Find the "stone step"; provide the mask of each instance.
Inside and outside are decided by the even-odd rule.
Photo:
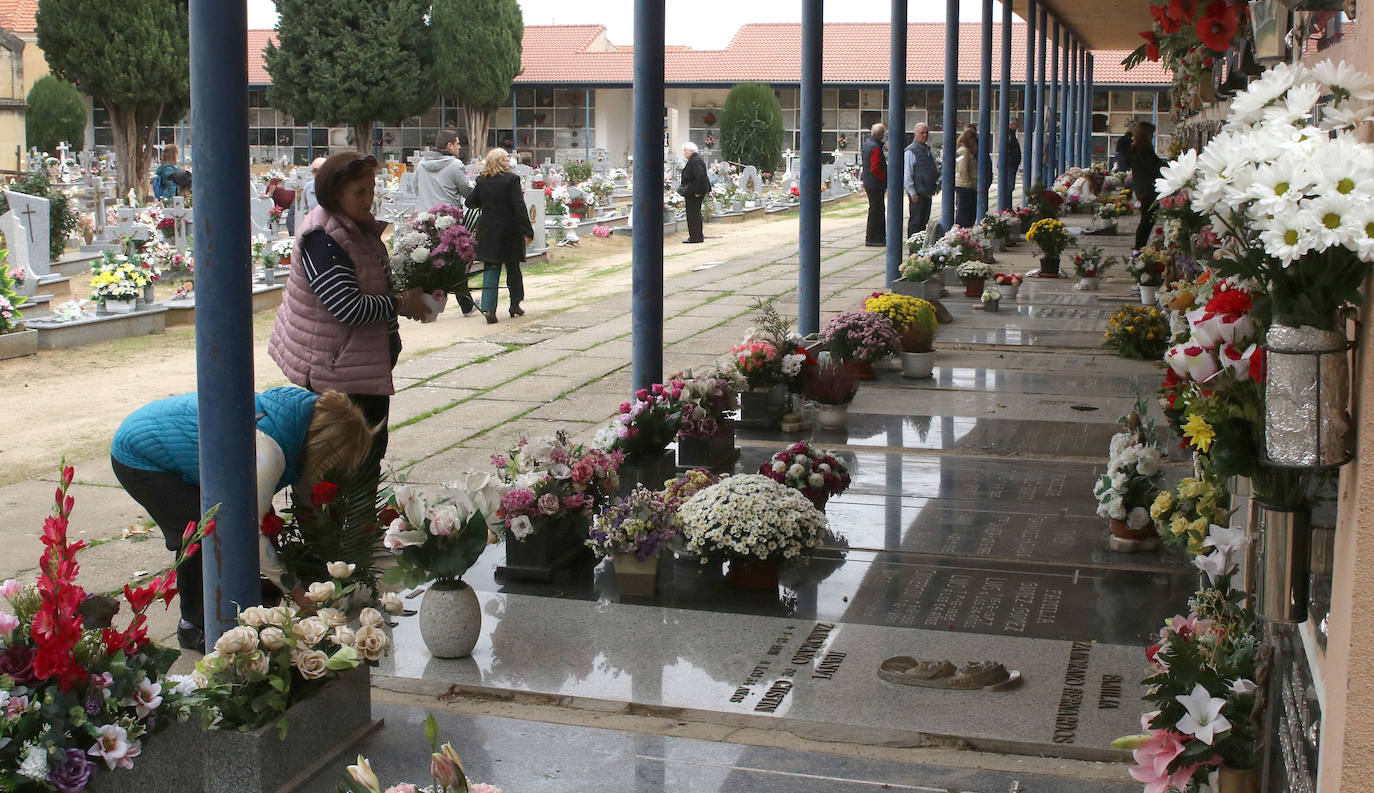
[[[51,315],[54,303],[52,294],[35,294],[25,299],[25,301],[16,307],[26,320],[31,320]]]
[[[165,300],[155,304],[165,308],[167,312],[166,327],[173,327],[195,325],[195,298],[186,298]],[[268,285],[255,284],[252,293],[252,312],[256,313],[274,309],[281,305],[285,287],[279,284]]]
[[[160,333],[166,329],[168,310],[165,306],[156,305],[125,314],[99,315],[92,313],[81,319],[65,321],[50,318],[37,320],[27,323],[28,327],[38,331],[38,346],[39,350],[66,348],[123,338]]]
[[[38,287],[44,294],[49,294],[56,303],[66,302],[74,297],[70,277],[58,274],[40,276]]]
[[[51,268],[54,273],[66,276],[70,276],[89,271],[93,262],[101,258],[101,253],[92,251],[84,251],[84,245],[81,251],[69,253],[61,259],[51,263]]]

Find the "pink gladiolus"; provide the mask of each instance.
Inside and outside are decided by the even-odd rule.
[[[0,584],[0,596],[8,600],[12,600],[16,596],[23,590],[23,585],[15,579],[9,579]]]
[[[7,643],[11,640],[12,633],[19,624],[18,618],[6,612],[0,612],[0,639],[4,639]]]

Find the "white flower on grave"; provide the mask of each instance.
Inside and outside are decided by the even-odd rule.
[[[457,219],[449,215],[441,215],[435,219],[434,223],[436,230],[443,230],[449,228],[457,223]]]
[[[1370,120],[1374,119],[1374,102],[1368,101],[1347,100],[1338,106],[1326,107],[1323,111],[1323,126],[1331,128],[1342,128],[1353,127]]]
[[[352,646],[355,640],[355,632],[351,629],[345,626],[338,626],[330,636],[330,641],[339,646]]]
[[[789,354],[783,356],[781,366],[783,374],[788,377],[794,377],[799,374],[807,356],[800,354]]]
[[[1245,695],[1253,693],[1256,689],[1256,685],[1252,680],[1241,678],[1232,682],[1229,688],[1233,692],[1239,695]]]
[[[328,671],[327,663],[329,658],[324,652],[317,650],[306,650],[299,653],[294,660],[297,669],[305,680],[317,679],[324,676]]]
[[[25,745],[25,753],[17,771],[19,775],[41,782],[46,782],[49,770],[46,749],[31,743]],[[111,770],[115,766],[111,765]]]
[[[334,599],[337,591],[335,585],[331,580],[326,582],[317,582],[310,584],[306,591],[306,597],[313,602],[318,604],[328,602]]]
[[[421,247],[417,247],[411,251],[410,256],[411,260],[417,263],[423,263],[430,257],[430,249],[422,246]]]
[[[393,493],[406,521],[412,526],[421,526],[426,516],[426,506],[422,496],[416,489],[408,485],[400,485],[395,488]]]
[[[1186,712],[1176,725],[1176,729],[1183,734],[1191,735],[1209,746],[1213,743],[1215,736],[1230,729],[1231,723],[1219,712],[1226,703],[1224,699],[1212,697],[1204,686],[1197,684],[1189,695],[1176,695],[1175,700],[1185,707]]]
[[[1344,61],[1334,61],[1328,59],[1317,64],[1311,68],[1312,76],[1334,92],[1340,92],[1359,99],[1374,99],[1374,77],[1356,69]]]
[[[794,463],[788,468],[787,475],[792,478],[799,478],[805,475],[805,468],[799,463]]]
[[[1120,520],[1126,519],[1126,513],[1123,498],[1119,495],[1114,495],[1108,499],[1105,505],[1109,517]]]
[[[329,631],[327,623],[317,616],[304,618],[293,627],[293,632],[303,645],[310,646],[316,645],[325,638]]]
[[[243,610],[240,614],[238,620],[240,624],[256,628],[261,628],[265,625],[269,624],[269,617],[272,609],[260,606],[254,606]]]
[[[265,619],[266,623],[280,628],[284,628],[293,622],[294,616],[289,607],[283,606],[269,609]]]
[[[1156,187],[1159,197],[1167,197],[1191,185],[1196,177],[1197,154],[1195,150],[1189,150],[1161,170],[1161,177],[1156,180]]]
[[[325,622],[330,629],[347,623],[347,615],[339,609],[335,608],[323,608],[316,611],[316,615]]]
[[[164,683],[172,683],[172,688],[167,692],[179,696],[187,696],[197,691],[199,687],[194,674],[188,675],[175,674],[164,677]]]
[[[598,448],[605,450],[610,449],[618,438],[618,431],[614,423],[611,423],[598,430],[593,439],[593,445]]]
[[[414,216],[413,221],[416,225],[434,220],[436,216],[430,212],[421,212]]]
[[[246,668],[249,673],[256,676],[266,676],[270,668],[270,659],[267,653],[260,651],[257,651],[240,657],[246,660]]]
[[[259,640],[262,646],[271,651],[279,650],[286,646],[286,636],[280,627],[270,626],[263,629],[259,635]]]
[[[394,553],[406,547],[422,545],[426,540],[426,535],[424,531],[417,529],[411,529],[404,517],[397,517],[388,527],[383,539],[383,544],[386,548]]]
[[[223,655],[230,656],[241,653],[246,653],[256,649],[258,645],[258,633],[254,628],[244,625],[240,625],[225,632],[218,638],[214,645],[215,650]]]
[[[1135,507],[1129,511],[1125,520],[1129,528],[1134,531],[1138,531],[1144,528],[1150,521],[1149,511],[1142,507]]]
[[[365,627],[369,627],[380,628],[384,623],[384,619],[379,611],[374,608],[368,607],[361,610],[359,617],[359,624]]]
[[[1153,476],[1160,471],[1160,460],[1158,452],[1152,448],[1145,451],[1141,454],[1137,463],[1136,469],[1139,474],[1146,476]]]
[[[1116,492],[1120,492],[1124,490],[1126,486],[1128,478],[1125,472],[1115,470],[1108,474],[1109,490]]]
[[[1207,555],[1194,556],[1193,565],[1206,574],[1210,584],[1214,585],[1228,574],[1234,568],[1227,554],[1223,551],[1218,549]]]
[[[461,523],[457,510],[448,504],[434,508],[430,512],[429,529],[430,533],[436,536],[450,536]]]
[[[1292,85],[1295,79],[1305,75],[1305,67],[1283,64],[1279,64],[1266,71],[1258,81],[1251,82],[1245,91],[1241,92],[1232,100],[1230,124],[1247,124],[1257,120],[1265,107],[1285,94]]]
[[[132,760],[141,752],[138,743],[129,741],[127,731],[116,724],[103,724],[97,730],[98,736],[95,744],[87,751],[88,755],[103,758],[109,770],[113,770],[117,767],[132,768]]]
[[[556,479],[567,479],[571,478],[571,468],[567,465],[563,463],[556,463],[548,466],[548,471],[551,476]]]
[[[338,561],[328,563],[326,569],[331,577],[343,580],[351,577],[356,568],[355,564]]]
[[[388,614],[398,615],[404,612],[404,603],[398,594],[394,592],[386,592],[381,599],[381,604]]]
[[[812,472],[807,478],[808,484],[814,487],[821,487],[824,483],[824,476],[817,472]]]
[[[509,529],[512,535],[517,539],[522,539],[530,535],[533,530],[532,523],[528,516],[520,515],[512,518],[509,525]]]
[[[161,686],[154,683],[145,676],[135,686],[133,691],[124,704],[135,707],[138,718],[142,719],[146,718],[155,711],[162,703],[163,699]]]
[[[389,652],[389,640],[384,631],[379,627],[363,625],[355,632],[355,640],[353,646],[362,657],[370,662],[376,662]]]

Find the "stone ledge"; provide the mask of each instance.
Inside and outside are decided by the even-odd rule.
[[[163,332],[167,328],[167,307],[155,305],[132,313],[103,316],[92,316],[68,322],[40,319],[26,324],[38,333],[37,345],[40,350],[64,348],[141,335],[149,335]]]
[[[30,329],[0,334],[0,360],[35,355],[37,351],[38,331]]]

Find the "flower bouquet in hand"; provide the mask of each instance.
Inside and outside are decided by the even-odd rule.
[[[467,277],[468,267],[475,259],[475,236],[462,224],[463,214],[457,207],[441,204],[428,211],[419,213],[398,229],[392,239],[391,272],[398,291],[418,288],[431,295],[450,292],[465,293],[469,292]]]
[[[831,318],[821,330],[820,339],[835,358],[840,361],[851,361],[869,365],[895,354],[899,351],[899,340],[893,323],[885,315],[867,311],[841,313]]]
[[[708,560],[783,561],[798,558],[802,552],[819,544],[827,525],[825,516],[800,492],[759,474],[732,475],[698,492],[679,507],[678,513],[687,542],[686,549],[701,556],[703,564]]]
[[[79,792],[97,775],[118,774],[133,767],[145,740],[160,726],[187,717],[200,700],[196,685],[166,673],[180,652],[151,644],[146,634],[147,611],[159,601],[166,607],[177,594],[175,567],[197,550],[202,539],[214,531],[213,509],[201,523],[189,523],[173,568],[140,587],[123,586],[123,600],[87,594],[76,580],[79,572],[78,553],[87,547],[85,541],[69,541],[68,530],[75,499],[68,494],[75,471],[66,465],[61,469],[54,510],[43,526],[37,583],[26,586],[12,579],[0,584],[0,596],[9,610],[0,609],[0,790]],[[127,621],[121,630],[113,622],[126,602],[129,608]]]
[[[832,452],[820,449],[803,440],[772,456],[770,461],[760,465],[759,473],[802,493],[819,509],[823,510],[828,499],[845,491],[851,482],[847,466]]]
[[[668,543],[678,537],[680,524],[674,507],[640,484],[628,495],[603,508],[593,520],[586,543],[599,557],[631,557],[642,562],[658,556]]]
[[[687,370],[674,375],[669,382],[670,387],[679,394],[674,400],[681,406],[681,425],[678,432],[678,438],[705,438],[715,436],[725,421],[725,413],[738,409],[738,393],[743,382],[737,371],[708,369],[697,373]]]
[[[505,455],[493,455],[493,461],[506,488],[497,514],[510,534],[517,540],[522,540],[539,530],[560,523],[569,523],[577,535],[584,537],[594,511],[609,500],[619,483],[617,469],[624,459],[624,453],[618,450],[607,451],[578,444],[570,444],[565,433],[560,430],[553,436],[530,441],[524,438]]]
[[[491,475],[470,472],[447,488],[447,497],[430,505],[415,487],[400,484],[393,489],[387,502],[391,514],[395,515],[386,528],[384,545],[398,557],[396,565],[388,570],[383,579],[384,583],[414,587],[431,580],[450,585],[457,583],[490,543],[496,542],[504,525],[498,514],[502,504],[502,487]]]

